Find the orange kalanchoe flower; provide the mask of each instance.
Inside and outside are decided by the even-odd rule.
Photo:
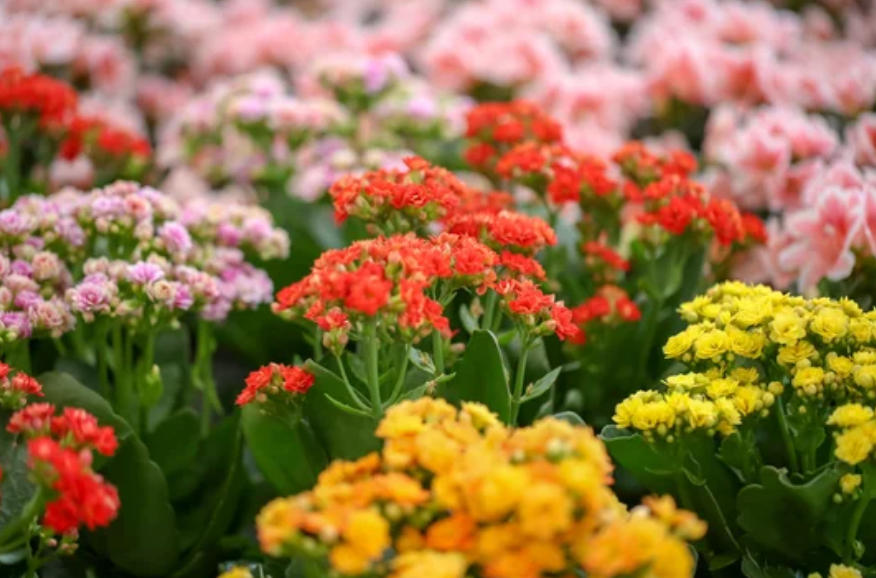
[[[288,318],[308,318],[319,324],[324,330],[335,331],[334,337],[345,343],[345,332],[357,323],[375,319],[381,319],[387,332],[407,341],[416,341],[435,330],[449,337],[451,328],[440,303],[426,293],[449,296],[456,290],[466,287],[483,292],[496,280],[499,257],[493,250],[471,237],[446,233],[425,240],[410,234],[359,241],[344,249],[327,251],[317,260],[308,277],[278,292],[274,310]],[[332,312],[333,320],[326,319],[324,312]]]
[[[573,323],[572,312],[561,302],[557,302],[554,295],[546,294],[530,280],[507,279],[497,282],[494,289],[503,299],[502,303],[510,318],[521,327],[522,332],[530,336],[541,336],[555,333],[561,341],[570,338],[575,339],[581,330]]]
[[[540,218],[506,210],[496,213],[478,213],[456,214],[447,220],[447,231],[454,234],[465,235],[476,238],[495,250],[511,250],[531,256],[548,246],[557,245],[557,235],[547,222]]]
[[[418,157],[409,157],[404,160],[408,170],[381,170],[368,172],[360,176],[345,176],[334,183],[329,192],[333,200],[337,222],[341,223],[351,216],[366,221],[384,233],[403,232],[415,230],[445,216],[459,204],[467,188],[455,175],[443,168],[435,167]]]

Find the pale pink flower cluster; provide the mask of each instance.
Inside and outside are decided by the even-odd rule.
[[[466,92],[480,84],[516,89],[569,71],[572,63],[606,59],[613,54],[616,39],[609,20],[604,13],[583,2],[572,0],[477,0],[461,4],[438,25],[419,56],[419,60],[430,80],[440,86]]]
[[[34,71],[46,69],[62,73],[68,78],[81,79],[93,90],[117,97],[125,97],[132,93],[137,74],[137,62],[119,37],[107,34],[96,33],[88,29],[82,22],[63,16],[55,17],[5,12],[0,6],[0,69],[10,66],[18,66],[28,71]]]
[[[644,72],[656,99],[675,98],[686,103],[708,107],[727,102],[768,103],[799,106],[809,110],[830,110],[845,114],[852,114],[870,108],[876,100],[876,67],[873,53],[860,45],[833,36],[829,22],[774,8],[765,2],[733,0],[665,0],[657,3],[656,9],[636,21],[625,55]]]
[[[713,188],[721,194],[731,198],[745,209],[778,211],[794,209],[800,206],[802,191],[811,177],[819,171],[824,163],[836,155],[840,147],[840,138],[823,117],[787,107],[771,106],[745,110],[733,105],[723,105],[713,110],[709,118],[703,150],[706,160],[714,166],[711,176]]]

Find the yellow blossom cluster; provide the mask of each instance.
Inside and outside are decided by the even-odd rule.
[[[678,311],[689,326],[669,339],[662,350],[668,358],[682,363],[695,372],[668,377],[665,382],[666,390],[639,392],[621,403],[613,420],[620,426],[671,439],[681,433],[697,431],[732,433],[750,416],[765,416],[778,397],[790,389],[796,401],[793,406],[803,414],[812,403],[824,409],[837,402],[856,401],[871,403],[876,399],[876,312],[864,312],[852,300],[810,299],[784,294],[764,286],[749,286],[739,282],[728,282],[714,287],[704,295],[682,305]]]
[[[321,474],[313,491],[271,502],[256,520],[262,550],[273,556],[305,556],[327,560],[334,572],[342,576],[388,576],[392,578],[461,578],[472,575],[496,578],[572,577],[580,567],[593,578],[637,575],[652,578],[690,577],[694,563],[686,541],[702,538],[706,526],[691,513],[677,509],[671,498],[650,499],[628,512],[610,489],[612,467],[603,445],[589,429],[550,418],[523,429],[508,429],[481,404],[463,404],[461,411],[442,400],[425,398],[396,405],[387,412],[376,433],[385,441],[383,450],[354,462],[336,462]]]
[[[830,568],[828,578],[862,578],[862,573],[856,568],[839,564],[833,564]],[[813,573],[808,576],[808,578],[822,578],[821,573]]]
[[[835,440],[835,454],[838,459],[852,465],[857,465],[870,457],[876,458],[876,416],[873,409],[857,403],[852,403],[838,407],[831,415],[828,420],[828,424],[839,428]],[[859,476],[857,485],[861,482]]]

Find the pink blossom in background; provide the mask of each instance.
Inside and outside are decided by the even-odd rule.
[[[785,230],[792,240],[779,254],[779,263],[782,269],[797,271],[800,288],[812,288],[823,278],[839,280],[849,276],[855,264],[855,257],[852,251],[853,245],[863,233],[865,224],[864,215],[866,196],[862,190],[850,190],[832,187],[821,192],[814,206],[788,216],[785,223]]]
[[[876,167],[876,114],[870,113],[859,116],[854,123],[847,128],[846,135],[846,140],[852,152],[855,163],[866,166]]]

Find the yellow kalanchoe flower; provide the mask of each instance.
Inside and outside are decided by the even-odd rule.
[[[240,566],[236,566],[222,573],[218,578],[254,578],[249,568]]]
[[[845,474],[840,481],[840,487],[843,493],[847,494],[851,494],[861,485],[862,481],[862,476],[858,474]]]
[[[651,501],[629,513],[610,490],[612,465],[601,441],[588,429],[550,418],[523,429],[509,430],[481,406],[465,404],[461,411],[440,400],[430,398],[391,407],[378,430],[385,443],[383,451],[355,462],[336,462],[325,471],[312,491],[269,503],[256,520],[262,550],[273,556],[305,555],[328,561],[333,574],[341,577],[367,575],[382,578],[461,578],[470,575],[510,578],[571,575],[578,569],[611,559],[611,567],[595,566],[592,577],[619,578],[628,574],[688,578],[694,562],[685,542],[701,538],[705,526],[691,513],[677,510],[670,497]],[[615,559],[618,548],[629,548],[637,546],[619,562]],[[659,401],[643,397],[643,406]]]

